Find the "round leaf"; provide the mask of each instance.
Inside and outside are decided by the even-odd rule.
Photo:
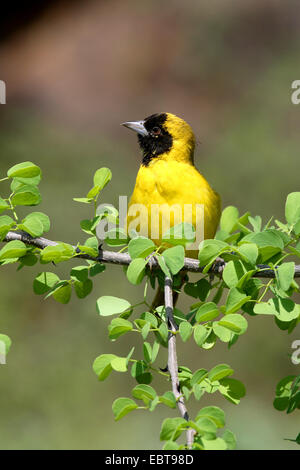
[[[127,272],[127,278],[131,283],[136,285],[141,283],[144,277],[145,273],[145,269],[147,262],[147,261],[142,258],[137,258],[133,259],[128,267]]]
[[[117,421],[123,417],[131,411],[138,408],[138,406],[132,399],[126,398],[117,398],[113,403],[112,408],[115,419]]]
[[[98,313],[102,316],[107,316],[117,314],[119,314],[127,310],[131,307],[131,305],[127,300],[116,297],[110,296],[101,296],[97,301],[97,307]]]
[[[31,162],[23,162],[15,165],[8,170],[7,175],[10,178],[19,177],[26,178],[30,178],[35,177],[41,174],[41,171],[39,167]]]

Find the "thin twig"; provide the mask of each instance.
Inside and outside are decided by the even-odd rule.
[[[129,265],[131,261],[129,254],[116,252],[105,250],[100,250],[97,258],[81,252],[74,245],[74,248],[78,253],[77,257],[89,260],[112,264],[123,265]],[[14,232],[10,231],[6,236],[4,240],[6,242],[17,240],[23,241],[26,245],[34,246],[38,248],[43,249],[49,246],[54,246],[59,243],[42,237],[34,238],[25,232]],[[183,269],[189,272],[199,273],[203,272],[204,267],[200,267],[198,259],[185,258]],[[257,265],[259,271],[254,274],[253,277],[266,278],[275,278],[275,272],[267,265]],[[157,260],[154,255],[148,263],[152,270],[160,268]],[[211,268],[209,272],[220,276],[220,267],[217,265]],[[300,277],[300,265],[296,265],[294,277],[296,278]],[[224,263],[225,268],[226,263]]]
[[[178,408],[182,417],[189,422],[189,417],[187,409],[185,405],[184,398],[181,393],[178,375],[178,367],[176,345],[176,335],[175,333],[178,328],[175,322],[173,314],[173,302],[172,279],[168,277],[165,277],[165,284],[164,288],[165,302],[166,313],[168,325],[168,329],[170,330],[168,341],[168,370],[170,374],[172,385],[172,390],[177,402]],[[187,443],[188,449],[192,447],[195,432],[191,427],[187,431]]]

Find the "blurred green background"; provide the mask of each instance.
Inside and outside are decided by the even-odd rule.
[[[291,104],[291,82],[299,78],[300,6],[298,1],[232,0],[147,2],[116,0],[80,1],[29,2],[17,12],[10,6],[1,18],[0,52],[2,65],[0,78],[7,84],[7,104],[0,107],[0,178],[15,163],[30,160],[41,166],[43,173],[41,188],[43,199],[40,209],[51,216],[52,226],[48,238],[74,243],[86,239],[79,226],[80,220],[90,216],[89,207],[72,201],[73,197],[84,196],[90,188],[94,171],[103,165],[112,169],[113,180],[103,193],[102,202],[117,204],[119,195],[131,195],[140,160],[136,138],[118,124],[127,120],[141,119],[153,113],[168,111],[179,115],[191,124],[197,136],[196,165],[222,196],[224,206],[231,204],[254,215],[283,217],[286,194],[299,190],[300,107]],[[108,266],[106,272],[96,278],[94,292],[85,300],[73,299],[66,307],[34,295],[31,282],[42,267],[26,268],[17,274],[13,264],[0,271],[0,332],[8,334],[14,342],[6,366],[0,366],[0,449],[161,449],[159,438],[160,423],[171,412],[160,407],[152,414],[136,411],[117,423],[112,419],[111,402],[119,396],[129,396],[134,383],[129,374],[112,374],[106,382],[99,383],[91,368],[95,356],[109,352],[124,355],[136,344],[136,354],[141,354],[141,343],[132,333],[112,344],[107,337],[107,320],[97,316],[95,302],[100,295],[118,295],[134,303],[140,300],[144,288],[130,285],[119,267]],[[228,427],[237,434],[239,449],[295,449],[296,445],[283,439],[296,437],[300,427],[297,412],[289,416],[274,410],[272,404],[276,383],[287,374],[299,374],[299,367],[292,364],[290,358],[292,341],[299,338],[299,330],[289,335],[277,328],[271,318],[249,318],[249,331],[229,352],[224,343],[207,352],[194,346],[178,344],[181,362],[194,369],[226,362],[235,369],[235,376],[245,383],[248,394],[237,407],[214,395],[202,400],[203,404],[212,403],[225,409]],[[61,277],[69,272],[70,264],[53,268]],[[178,305],[184,310],[189,305],[183,297]],[[162,393],[167,385],[159,380],[157,387]],[[0,195],[7,193],[3,182]],[[191,413],[200,407],[190,405]]]

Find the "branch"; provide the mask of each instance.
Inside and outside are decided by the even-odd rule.
[[[74,248],[78,253],[77,257],[94,261],[105,263],[121,265],[129,265],[131,261],[129,254],[116,252],[105,250],[100,250],[97,258],[80,252],[80,250],[74,246]],[[40,237],[35,239],[25,232],[8,232],[4,240],[6,242],[15,240],[19,240],[30,246],[34,246],[38,248],[43,249],[49,246],[54,246],[58,244],[57,242]],[[189,258],[185,258],[184,267],[183,269],[189,272],[199,273],[203,272],[204,267],[200,267],[198,259]],[[255,273],[253,277],[266,278],[275,278],[275,271],[271,269],[268,265],[258,265],[258,267],[261,271]],[[152,257],[147,264],[153,269],[159,269],[160,267],[156,258]],[[211,268],[209,272],[213,274],[220,274],[220,267],[216,265]],[[294,276],[296,278],[300,277],[300,265],[296,265]]]
[[[164,286],[165,304],[168,327],[169,330],[174,331],[174,333],[169,333],[168,344],[168,370],[170,374],[172,385],[172,390],[177,402],[178,407],[181,415],[185,420],[189,421],[189,417],[187,409],[185,405],[184,399],[181,393],[178,375],[178,369],[176,345],[176,332],[178,328],[175,322],[173,315],[173,302],[172,281],[169,277],[165,277],[165,288]],[[192,447],[194,435],[195,433],[193,429],[189,428],[187,431],[187,443],[188,449]]]

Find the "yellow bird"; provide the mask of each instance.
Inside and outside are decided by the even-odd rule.
[[[141,121],[124,122],[124,126],[136,132],[143,157],[141,165],[137,175],[135,187],[129,203],[127,217],[127,229],[134,228],[142,234],[150,238],[159,246],[164,228],[164,224],[172,226],[181,222],[192,223],[197,231],[201,232],[199,240],[213,238],[216,232],[219,222],[221,210],[220,196],[214,191],[203,176],[194,165],[195,136],[191,127],[182,119],[173,114],[167,113],[153,114]],[[197,257],[197,248],[186,252],[186,256]],[[178,220],[178,212],[181,208],[182,220]],[[185,218],[184,215],[185,207],[189,209]]]

